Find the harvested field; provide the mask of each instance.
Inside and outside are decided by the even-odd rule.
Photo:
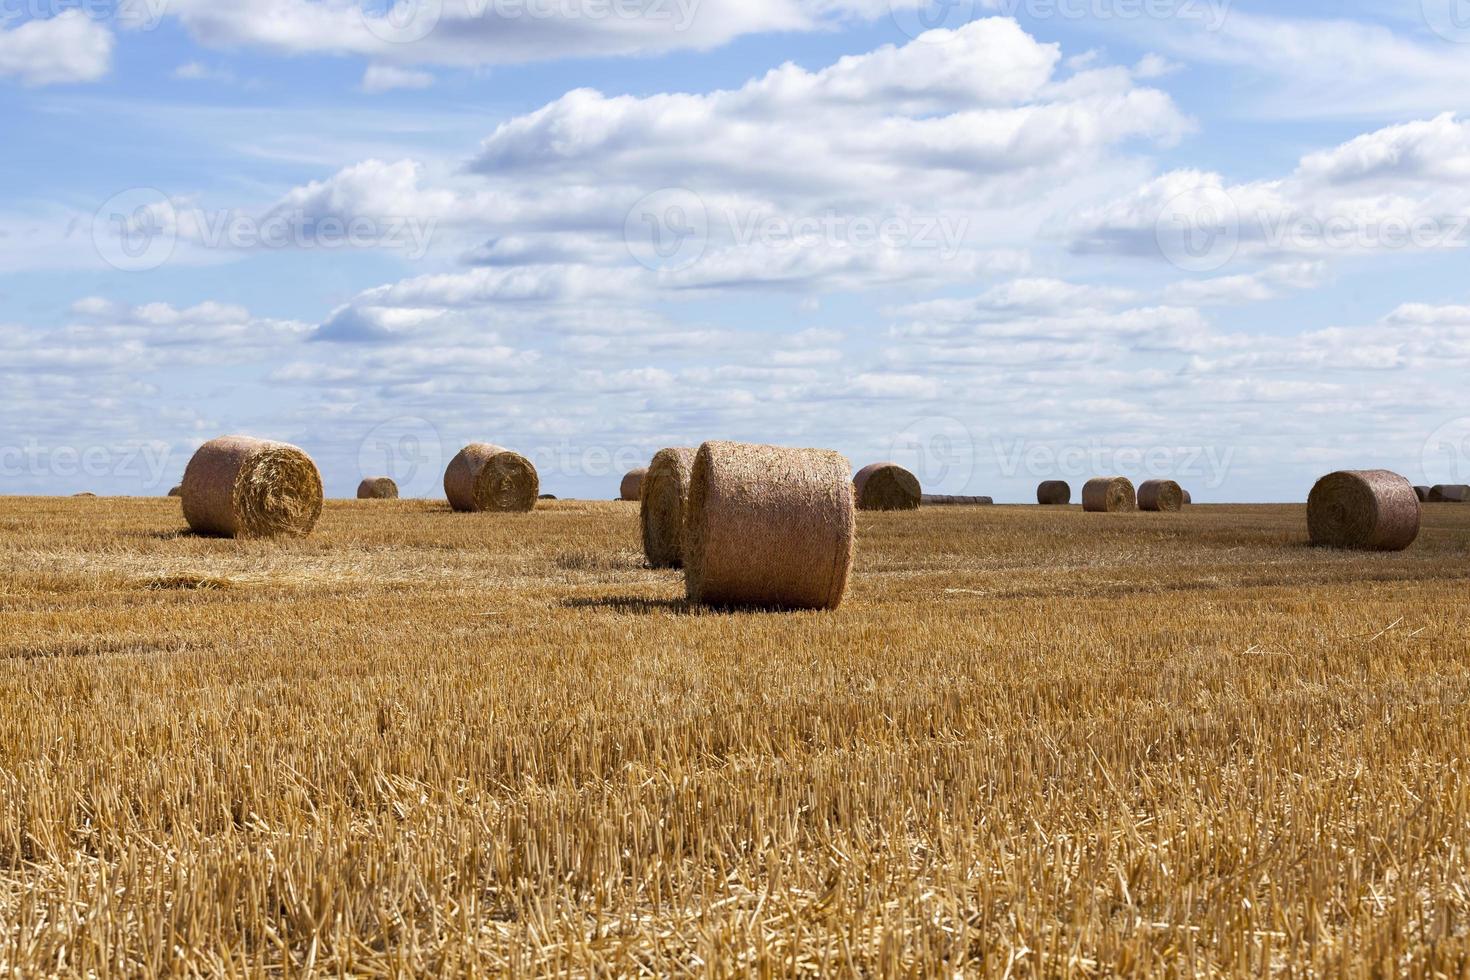
[[[233,541],[189,535],[172,499],[0,499],[0,970],[14,975],[546,973],[1037,974],[1458,972],[1470,937],[1470,507],[1427,507],[1419,540],[1403,554],[1339,552],[1308,547],[1305,507],[1212,507],[1100,519],[1075,508],[1002,507],[859,514],[856,560],[844,605],[830,613],[724,613],[689,607],[681,573],[644,568],[637,510],[610,502],[546,501],[533,513],[453,515],[444,502],[329,500],[311,538]]]

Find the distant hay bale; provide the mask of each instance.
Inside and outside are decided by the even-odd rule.
[[[1151,512],[1176,512],[1182,510],[1185,503],[1185,492],[1177,482],[1169,480],[1148,480],[1139,486],[1137,494],[1137,505],[1140,510]]]
[[[1123,477],[1093,478],[1084,487],[1082,497],[1084,510],[1088,512],[1103,513],[1115,513],[1132,512],[1137,509],[1137,494],[1131,481]]]
[[[549,494],[540,494],[537,500],[554,501],[558,499],[555,495]]]
[[[1037,495],[1038,504],[1045,506],[1055,506],[1070,505],[1072,497],[1072,489],[1067,481],[1053,480],[1043,482],[1038,486]]]
[[[1463,503],[1470,502],[1470,485],[1437,485],[1431,489],[1428,500],[1437,503]]]
[[[395,481],[388,477],[368,477],[361,481],[357,490],[357,498],[363,500],[396,500],[400,497],[399,489]]]
[[[1184,505],[1188,506],[1193,504],[1192,495],[1190,491],[1186,489],[1187,490],[1182,490],[1183,500]]]
[[[73,495],[74,498],[81,499],[97,499],[97,494],[90,492],[81,492]]]
[[[989,506],[994,506],[993,498],[986,496],[922,495],[922,506],[927,507]]]
[[[1411,484],[1400,475],[1384,470],[1333,473],[1322,478],[1311,491],[1308,504],[1308,523],[1312,543],[1319,546],[1360,550],[1399,551],[1406,549],[1416,540],[1420,529],[1421,506]]]
[[[620,501],[639,501],[641,497],[641,488],[649,471],[647,467],[632,469],[623,477],[620,487]]]
[[[853,558],[855,503],[849,462],[837,452],[707,441],[697,452],[691,473],[686,510],[684,549],[687,595],[692,602],[712,605],[828,610],[838,608],[844,596]]]
[[[444,477],[446,495],[453,509],[460,512],[528,512],[533,510],[539,495],[539,477],[533,464],[525,457],[498,446],[482,443],[473,443],[462,449],[449,464]]]
[[[1421,503],[1430,501],[1432,493],[1432,488],[1427,486],[1415,486],[1414,489],[1417,497]]]
[[[191,529],[199,534],[234,537],[303,536],[312,531],[323,509],[323,489],[318,469],[308,455],[299,449],[284,443],[239,436],[228,436],[209,441],[198,449],[186,467],[182,485],[183,514]]]
[[[168,492],[168,496],[176,498],[183,496],[183,490],[182,485],[175,486]]]
[[[923,496],[920,481],[911,472],[891,462],[878,462],[866,466],[856,474],[853,481],[856,495],[856,505],[859,510],[882,511],[909,510],[918,509],[921,505]]]
[[[650,566],[657,568],[680,568],[683,564],[685,506],[696,450],[684,447],[662,449],[655,455],[641,483],[640,521],[645,555]]]

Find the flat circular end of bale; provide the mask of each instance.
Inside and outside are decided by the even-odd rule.
[[[1398,474],[1383,470],[1337,472],[1324,477],[1313,487],[1308,502],[1308,523],[1312,544],[1323,547],[1379,551],[1403,551],[1416,541],[1421,525],[1421,506],[1411,484]]]
[[[395,500],[400,498],[399,489],[395,481],[388,477],[370,477],[361,481],[357,490],[357,499],[364,500]]]
[[[620,501],[639,501],[641,497],[641,488],[649,470],[648,468],[637,468],[628,472],[623,478],[620,485]]]
[[[679,568],[683,566],[685,507],[696,450],[684,447],[662,449],[655,455],[640,485],[640,523],[646,560],[652,568]]]
[[[837,452],[709,441],[695,455],[686,505],[684,551],[687,595],[692,602],[715,606],[828,610],[838,608],[844,596],[852,564],[856,509],[848,461]]]
[[[242,537],[305,536],[314,529],[323,508],[323,488],[317,467],[305,452],[289,444],[239,436],[228,436],[206,442],[194,455],[186,468],[182,488],[184,517],[192,530],[199,534]]]
[[[859,510],[876,511],[890,511],[919,509],[923,496],[920,482],[916,476],[902,467],[890,462],[878,462],[866,466],[854,476],[853,481],[856,497],[856,505]]]
[[[539,477],[533,464],[524,456],[493,444],[475,443],[467,446],[456,455],[446,470],[444,480],[446,496],[454,510],[461,512],[528,512],[534,510],[539,494]]]
[[[1151,512],[1179,512],[1185,504],[1185,492],[1177,482],[1170,480],[1148,480],[1139,486],[1137,494],[1137,503],[1140,510]]]
[[[1137,511],[1137,493],[1131,481],[1124,477],[1093,478],[1084,487],[1082,496],[1084,511],[1098,513],[1122,513]]]
[[[1042,482],[1038,487],[1037,494],[1038,505],[1047,506],[1061,506],[1070,505],[1072,498],[1072,490],[1069,483],[1065,481],[1054,480]]]

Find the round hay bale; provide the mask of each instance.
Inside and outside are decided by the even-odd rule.
[[[654,457],[642,481],[640,519],[645,555],[650,566],[657,568],[680,568],[683,564],[685,507],[696,450],[684,447],[661,449]]]
[[[1140,510],[1151,512],[1179,512],[1185,504],[1185,492],[1177,482],[1169,480],[1149,480],[1141,484],[1137,493],[1137,504]]]
[[[73,495],[74,498],[79,499],[97,499],[97,494],[90,492],[81,492]]]
[[[312,531],[323,507],[323,488],[317,467],[305,452],[288,444],[240,436],[227,436],[207,442],[198,449],[186,467],[182,485],[183,514],[191,529],[199,534],[234,537],[304,536]]]
[[[994,506],[993,498],[985,496],[923,495],[922,500],[923,506],[928,507],[986,506]]]
[[[1045,506],[1057,506],[1070,505],[1072,497],[1072,489],[1067,481],[1053,480],[1043,482],[1038,486],[1037,495],[1038,504]]]
[[[1082,497],[1084,511],[1098,513],[1117,513],[1132,512],[1137,509],[1137,494],[1131,481],[1124,477],[1094,478],[1084,486]]]
[[[650,468],[644,467],[629,471],[622,479],[620,487],[620,501],[640,501],[642,486]]]
[[[856,497],[856,505],[859,510],[880,511],[913,510],[921,506],[923,495],[919,480],[909,471],[891,462],[877,462],[869,465],[858,471],[853,480]]]
[[[853,558],[855,505],[849,462],[837,452],[708,441],[699,449],[692,468],[686,510],[684,549],[687,595],[692,602],[712,605],[827,610],[838,608],[844,596]]]
[[[1332,473],[1320,479],[1311,492],[1308,504],[1308,519],[1311,542],[1318,546],[1361,550],[1402,551],[1414,542],[1420,530],[1421,506],[1410,482],[1397,474],[1383,470]]]
[[[537,500],[554,501],[558,499],[555,495],[549,494],[540,494]]]
[[[473,443],[461,450],[446,468],[444,483],[446,495],[453,509],[460,512],[528,512],[533,510],[539,495],[539,477],[533,464],[521,455],[491,444]]]
[[[1184,505],[1188,506],[1193,504],[1192,496],[1191,492],[1187,490],[1182,490],[1183,500]]]
[[[1429,502],[1432,492],[1432,488],[1425,486],[1415,486],[1414,489],[1416,495],[1420,503]]]
[[[357,490],[357,499],[364,500],[395,500],[400,498],[399,489],[395,481],[388,477],[368,477],[361,481]]]
[[[169,497],[174,498],[183,497],[183,490],[182,485],[176,485],[168,493]]]
[[[1437,485],[1431,489],[1428,499],[1430,502],[1443,503],[1463,503],[1470,502],[1470,486],[1464,485]]]

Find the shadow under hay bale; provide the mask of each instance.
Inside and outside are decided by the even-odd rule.
[[[1435,503],[1465,503],[1470,502],[1470,485],[1437,485],[1431,489],[1428,500]]]
[[[1313,487],[1308,502],[1308,522],[1311,541],[1316,546],[1358,550],[1401,551],[1413,544],[1419,534],[1421,523],[1421,505],[1411,484],[1399,474],[1384,470],[1337,472],[1324,477]]]
[[[684,446],[661,449],[654,457],[641,484],[640,524],[645,555],[650,566],[656,568],[679,568],[683,566],[685,507],[696,450]]]
[[[978,506],[994,506],[993,498],[986,496],[925,495],[922,496],[922,507],[955,507]]]
[[[1137,511],[1137,493],[1131,481],[1123,477],[1091,479],[1084,487],[1082,497],[1084,511],[1096,513],[1125,513]]]
[[[183,514],[188,525],[196,534],[233,537],[304,536],[313,531],[323,508],[323,488],[317,467],[305,452],[288,444],[240,436],[225,436],[206,443],[198,449],[187,465],[182,485]]]
[[[620,501],[639,501],[641,497],[641,488],[648,473],[648,468],[637,468],[628,472],[622,479],[620,486]]]
[[[361,481],[357,490],[357,499],[364,500],[399,500],[399,488],[393,479],[386,477],[370,477]]]
[[[1037,490],[1037,500],[1039,505],[1046,506],[1061,506],[1070,505],[1072,498],[1072,489],[1066,481],[1053,480],[1041,482]]]
[[[1177,482],[1169,480],[1147,480],[1138,488],[1137,501],[1140,510],[1150,512],[1179,512],[1185,504],[1185,493]]]
[[[691,602],[705,605],[828,610],[838,608],[844,596],[853,559],[855,504],[848,461],[837,452],[708,441],[695,455],[686,510],[685,555],[687,596]]]
[[[528,512],[533,510],[539,495],[539,477],[533,464],[524,456],[492,444],[473,443],[461,450],[447,467],[444,478],[444,489],[451,507],[458,512]]]
[[[920,508],[923,498],[920,482],[911,472],[891,462],[878,462],[866,466],[854,476],[853,481],[857,508],[861,510],[878,511],[911,510]]]

